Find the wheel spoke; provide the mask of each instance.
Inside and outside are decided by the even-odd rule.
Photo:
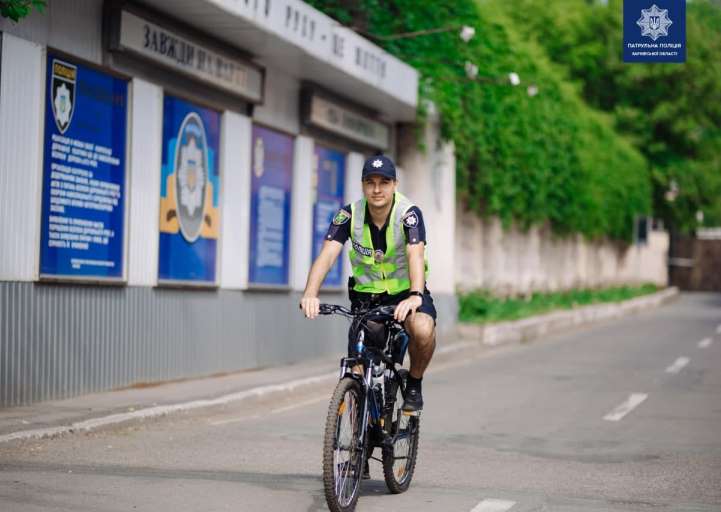
[[[336,432],[337,447],[334,451],[334,493],[342,507],[348,505],[353,499],[359,476],[356,466],[358,457],[358,447],[356,446],[358,429],[358,411],[357,396],[349,390],[345,394],[338,410],[338,426]]]

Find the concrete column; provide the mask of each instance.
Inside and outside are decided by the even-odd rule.
[[[362,168],[365,161],[364,155],[356,152],[350,152],[347,156],[344,188],[346,204],[351,203],[361,198],[363,196],[361,182]],[[348,277],[352,274],[350,262],[347,253],[347,245],[341,256],[343,259],[343,285],[347,282]]]
[[[128,196],[127,207],[129,212],[126,233],[127,241],[127,270],[128,284],[138,286],[153,286],[157,283],[158,263],[160,184],[161,178],[163,95],[161,87],[135,77],[131,83],[129,155],[127,160],[128,164]]]
[[[228,111],[223,114],[221,129],[220,169],[222,190],[221,199],[221,228],[220,251],[220,284],[222,288],[237,289],[248,289],[250,226],[251,177],[251,154],[252,122],[249,117],[234,112]]]
[[[311,265],[312,251],[313,198],[314,148],[314,140],[305,136],[298,136],[295,142],[291,210],[290,283],[291,288],[296,291],[302,291],[305,287],[307,275]]]
[[[6,33],[1,33],[0,107],[0,208],[0,231],[2,235],[2,249],[0,253],[0,280],[21,281],[31,281],[37,278],[39,253],[42,169],[44,96],[46,79],[44,50],[41,46]]]

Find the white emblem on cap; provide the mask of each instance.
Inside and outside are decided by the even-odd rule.
[[[383,162],[379,159],[372,161],[372,166],[375,168],[379,168],[383,166]]]

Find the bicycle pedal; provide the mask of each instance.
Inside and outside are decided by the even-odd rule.
[[[409,416],[420,417],[422,411],[418,410],[419,411],[402,411],[402,414],[405,416]]]

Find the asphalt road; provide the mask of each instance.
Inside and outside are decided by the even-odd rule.
[[[411,489],[401,496],[387,495],[380,465],[370,466],[373,479],[364,483],[357,511],[521,512],[526,511],[721,511],[721,331],[721,295],[684,295],[680,300],[654,311],[523,345],[494,349],[435,365],[423,383],[426,409],[422,417],[419,462]],[[321,435],[330,389],[322,389],[296,400],[236,405],[192,415],[180,415],[151,423],[101,432],[0,446],[0,512],[58,511],[312,511],[325,509],[320,472]]]

